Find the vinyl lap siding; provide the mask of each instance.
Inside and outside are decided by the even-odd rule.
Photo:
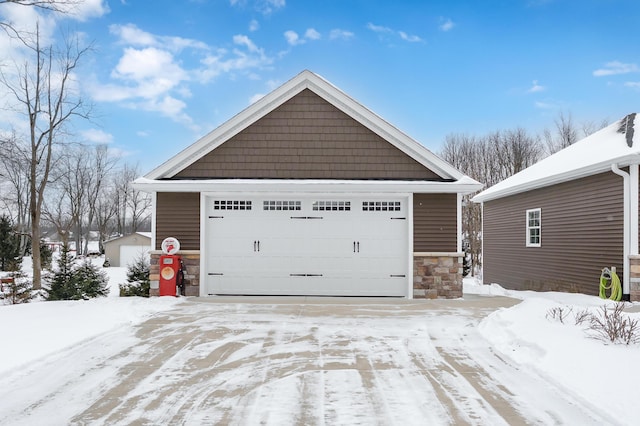
[[[179,239],[182,250],[200,250],[200,193],[157,193],[156,202],[156,250],[161,250],[160,246],[163,239],[170,236]]]
[[[439,176],[416,161],[311,91],[307,89],[277,108],[177,174],[174,178],[239,178],[302,179],[402,179],[440,180]]]
[[[588,294],[597,294],[601,269],[606,266],[616,266],[621,277],[623,257],[623,183],[622,178],[612,173],[604,173],[484,203],[483,248],[483,282],[488,283],[498,283],[507,288],[520,290],[527,289],[547,291],[551,290],[580,292]],[[526,209],[541,208],[541,247],[526,247]]]
[[[414,252],[457,252],[457,194],[414,194],[413,199],[414,245]]]

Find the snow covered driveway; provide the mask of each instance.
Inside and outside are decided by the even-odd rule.
[[[424,301],[316,298],[267,299],[268,303],[246,298],[191,299],[135,327],[123,327],[78,344],[0,380],[0,424],[62,424],[118,425],[123,424],[232,424],[241,425],[384,424],[412,425],[483,424],[610,424],[612,420],[555,382],[526,366],[520,366],[495,352],[476,328],[482,318],[498,308],[512,306],[519,301],[502,297],[465,296],[465,300]]]

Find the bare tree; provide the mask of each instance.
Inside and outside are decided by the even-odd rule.
[[[78,6],[85,2],[85,0],[0,0],[0,6],[4,4],[19,5],[17,6],[32,7],[46,11],[60,13],[64,14],[73,13]],[[15,29],[12,23],[3,21],[0,20],[0,27],[12,37],[20,37],[20,32]]]
[[[116,216],[119,209],[119,202],[116,191],[113,186],[104,186],[101,190],[95,206],[96,212],[95,216],[99,237],[99,247],[102,252],[104,242],[112,235],[117,232],[118,227],[115,221]]]
[[[27,148],[24,141],[20,140],[14,132],[7,137],[0,139],[0,166],[1,170],[0,175],[6,183],[3,187],[2,194],[0,200],[9,214],[12,220],[15,224],[20,236],[20,252],[24,255],[28,246],[29,213],[28,206],[29,206],[28,157]]]
[[[441,153],[442,157],[459,170],[477,180],[491,186],[537,162],[542,154],[542,149],[539,138],[530,136],[524,129],[518,128],[513,130],[497,131],[480,138],[466,135],[448,135]],[[470,194],[463,197],[462,219],[464,236],[467,241],[473,266],[472,273],[481,265],[482,224],[481,206],[470,201],[474,194]]]
[[[28,120],[30,153],[28,158],[29,164],[29,208],[31,228],[33,267],[33,287],[36,291],[41,288],[41,263],[39,242],[41,234],[40,222],[45,191],[51,170],[54,146],[63,142],[65,124],[75,117],[88,118],[88,109],[79,94],[74,91],[72,79],[81,59],[89,51],[87,47],[80,47],[78,38],[70,39],[65,37],[61,50],[52,45],[46,46],[41,45],[39,30],[37,24],[34,38],[19,38],[31,54],[22,64],[15,63],[15,71],[18,78],[13,78],[2,70],[0,74],[0,82],[5,86],[17,101],[18,107]]]
[[[582,137],[586,137],[606,127],[610,124],[608,119],[604,119],[598,122],[596,121],[587,121],[583,122],[581,127],[582,129]]]
[[[88,252],[88,244],[90,237],[90,233],[93,226],[94,220],[100,213],[98,210],[99,205],[98,201],[101,195],[105,195],[103,189],[107,183],[108,176],[117,163],[117,159],[109,156],[108,145],[98,145],[92,152],[90,162],[90,167],[86,174],[86,181],[87,189],[86,193],[87,207],[87,216],[85,230],[85,241],[84,252]],[[100,248],[102,248],[103,239],[100,239]]]
[[[550,130],[546,128],[543,132],[543,137],[546,143],[547,153],[550,155],[563,149],[571,145],[579,140],[579,134],[571,113],[565,114],[564,112],[560,112],[558,116],[554,121],[554,129]]]
[[[140,174],[138,165],[132,167],[125,165],[123,172],[123,177],[126,184],[127,203],[126,206],[131,215],[131,232],[135,232],[139,230],[140,225],[144,218],[150,215],[151,199],[148,193],[133,188],[131,184],[135,178],[137,178]]]

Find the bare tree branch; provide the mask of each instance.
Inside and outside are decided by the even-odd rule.
[[[41,218],[46,187],[49,182],[53,164],[54,147],[62,143],[65,125],[75,118],[87,118],[89,113],[83,100],[71,87],[74,73],[80,61],[90,49],[80,47],[77,39],[65,38],[60,50],[53,46],[41,46],[39,28],[37,24],[33,44],[27,38],[19,38],[33,54],[24,63],[16,69],[17,80],[12,80],[4,73],[0,74],[0,83],[9,89],[29,123],[29,209],[31,228],[33,267],[33,289],[41,289],[41,261],[40,256]]]

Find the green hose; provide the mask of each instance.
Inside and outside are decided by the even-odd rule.
[[[606,291],[611,290],[609,300],[618,301],[622,300],[622,289],[620,280],[614,269],[613,271],[608,268],[604,268],[601,275],[600,279],[600,283],[599,294],[601,299],[606,299]],[[609,285],[606,284],[610,281]]]

